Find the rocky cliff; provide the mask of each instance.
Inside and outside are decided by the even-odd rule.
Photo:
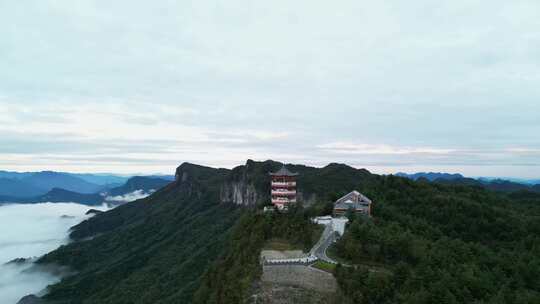
[[[241,181],[237,182],[228,182],[223,185],[221,189],[220,195],[220,199],[221,203],[230,203],[238,205],[249,206],[254,206],[259,202],[263,202],[264,194],[257,190],[254,185],[249,183],[249,181]]]
[[[223,177],[219,190],[221,203],[230,203],[236,205],[252,207],[270,202],[270,183],[271,179],[269,173],[281,169],[282,163],[269,160],[262,162],[257,162],[252,160],[248,160],[245,165],[239,166],[231,170],[220,169]],[[358,170],[348,166],[340,164],[331,164],[323,168],[316,168],[299,165],[287,165],[289,169],[300,174],[298,181],[298,199],[304,206],[308,206],[319,200],[329,200],[328,194],[339,193],[345,193],[354,189],[354,184],[342,181],[355,180],[360,180],[366,178],[370,175],[368,171],[362,169]],[[200,169],[200,167],[189,164],[184,164],[177,169],[176,178],[177,183],[184,183],[189,182],[190,177],[198,171],[190,173],[188,169],[194,166]]]

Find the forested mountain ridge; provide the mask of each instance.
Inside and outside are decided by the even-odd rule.
[[[145,199],[139,200],[98,215],[73,227],[71,237],[78,241],[58,249],[43,257],[38,263],[53,263],[69,266],[79,273],[51,287],[47,300],[63,303],[189,303],[198,285],[199,280],[207,267],[222,254],[229,231],[243,213],[250,212],[257,204],[247,205],[252,208],[238,208],[234,202],[226,202],[221,200],[224,187],[233,182],[253,186],[261,199],[258,203],[263,203],[268,194],[269,172],[279,170],[281,163],[271,161],[263,162],[248,161],[245,166],[240,166],[232,170],[210,168],[187,163],[182,164],[176,171],[177,180]],[[344,184],[343,179],[349,176],[367,177],[370,173],[346,166],[333,164],[321,169],[299,166],[291,166],[292,170],[298,171],[305,176],[303,189],[311,196],[316,195],[322,196],[330,186],[339,191],[347,191],[352,181]],[[145,286],[133,289],[131,286]],[[165,288],[161,280],[166,280]]]
[[[188,164],[184,164],[178,169],[186,173],[184,181],[172,183],[145,199],[126,204],[110,211],[100,214],[74,227],[71,236],[75,239],[93,238],[89,240],[76,242],[62,247],[44,256],[38,263],[56,263],[70,266],[78,274],[64,279],[61,283],[52,286],[46,300],[53,303],[189,303],[194,292],[198,287],[198,281],[208,264],[219,255],[228,231],[242,211],[232,205],[218,205],[219,187],[226,171]]]
[[[372,176],[355,180],[356,188],[370,196],[374,202],[373,218],[354,217],[344,236],[333,250],[338,257],[352,267],[338,267],[336,274],[342,294],[338,296],[337,303],[522,303],[540,303],[540,195],[529,192],[518,192],[507,195],[472,186],[417,182],[393,176]],[[241,272],[232,261],[234,256],[242,256],[240,247],[226,252],[227,259],[219,264],[206,275],[197,303],[238,303],[238,285],[228,280],[216,280],[224,274],[234,275],[236,280],[242,282],[255,276],[255,272]],[[261,227],[262,220],[249,222],[245,220],[244,228],[237,231],[234,244],[247,243],[258,249],[251,230],[265,231]],[[245,262],[241,268],[256,268],[256,262]],[[243,292],[245,300],[250,293],[246,287]],[[311,208],[302,213],[308,215],[313,215]]]
[[[156,190],[161,188],[170,183],[170,181],[162,178],[154,177],[139,176],[135,176],[130,178],[121,186],[113,188],[107,191],[107,195],[114,196],[123,195],[134,191],[141,190],[146,191]]]
[[[402,173],[404,172],[399,172],[394,175],[401,177],[405,177],[416,181],[417,180],[422,178],[430,181],[441,180],[451,180],[460,179],[464,178],[464,176],[460,174],[455,174],[436,172],[420,172],[412,174]]]
[[[539,198],[532,193],[517,193],[505,196],[481,188],[417,182],[394,176],[376,176],[367,171],[338,164],[317,168],[295,165],[287,166],[291,171],[300,172],[299,187],[305,202],[310,202],[311,207],[294,211],[288,216],[261,217],[255,210],[269,198],[268,172],[278,170],[281,163],[248,161],[245,165],[232,169],[216,169],[183,163],[177,170],[175,181],[146,199],[130,203],[96,216],[74,227],[71,235],[77,242],[64,246],[42,258],[39,263],[54,263],[69,266],[78,273],[51,287],[46,299],[55,303],[183,303],[236,303],[249,295],[251,284],[260,274],[257,256],[262,242],[271,235],[278,235],[297,242],[309,242],[308,217],[324,213],[329,202],[342,193],[355,189],[361,191],[374,201],[374,220],[355,219],[338,245],[338,254],[353,264],[367,259],[385,265],[388,270],[381,276],[364,271],[362,267],[340,268],[336,274],[343,293],[341,303],[524,303],[533,303],[538,298],[540,272],[539,253],[540,217]],[[230,196],[226,194],[232,185],[237,185],[237,195]],[[252,208],[237,208],[238,204]]]
[[[506,196],[480,188],[467,186],[450,186],[426,183],[419,183],[388,176],[382,178],[373,195],[376,202],[373,221],[358,218],[350,225],[346,234],[338,243],[336,252],[351,263],[375,263],[384,265],[392,273],[377,275],[361,267],[356,269],[343,267],[338,269],[337,277],[343,291],[352,303],[540,303],[540,195],[528,192],[521,192]]]
[[[442,184],[457,185],[464,185],[482,187],[493,191],[509,193],[519,191],[525,191],[540,192],[540,184],[528,183],[524,181],[520,182],[498,178],[494,179],[478,178],[473,178],[465,177],[460,174],[436,173],[431,172],[429,173],[420,172],[420,173],[411,174],[401,173],[396,173],[396,176],[403,177],[417,181],[428,181]]]

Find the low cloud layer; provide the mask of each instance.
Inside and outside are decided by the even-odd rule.
[[[31,263],[17,264],[5,264],[17,258],[31,258],[38,257],[57,248],[68,241],[67,237],[69,228],[86,218],[85,213],[90,207],[71,203],[42,203],[38,204],[28,204],[0,205],[0,304],[15,304],[22,296],[39,293],[48,285],[57,281],[61,278],[47,272],[34,270]],[[106,210],[104,206],[97,209]]]
[[[147,192],[143,190],[136,190],[136,191],[126,194],[119,196],[107,196],[105,199],[106,203],[107,202],[126,203],[145,198],[155,192],[155,190],[151,190]]]

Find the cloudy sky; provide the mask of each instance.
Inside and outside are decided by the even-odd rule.
[[[12,170],[53,170],[132,173],[170,173],[183,160],[228,168],[242,163],[247,159],[270,159],[321,166],[331,162],[342,162],[380,172],[432,170],[458,172],[474,176],[540,177],[540,2],[536,0],[494,1],[463,0],[441,1],[358,0],[350,1],[279,0],[269,1],[204,1],[6,0],[0,2],[0,169]]]

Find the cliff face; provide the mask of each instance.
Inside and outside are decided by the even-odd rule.
[[[237,167],[230,171],[225,182],[223,184],[220,191],[220,202],[252,207],[258,204],[268,202],[270,199],[270,178],[269,173],[279,167],[280,164],[272,161],[258,162],[248,160],[245,165]]]
[[[237,182],[227,182],[222,186],[220,194],[220,203],[231,203],[237,205],[250,206],[254,206],[258,203],[263,201],[264,194],[257,190],[254,185],[249,183],[249,181],[241,181]]]
[[[220,181],[219,198],[220,203],[228,203],[242,206],[253,207],[270,201],[270,183],[271,179],[269,173],[279,170],[283,164],[271,160],[260,162],[248,160],[245,165],[239,166],[231,170],[221,169],[223,179]],[[357,186],[356,181],[364,179],[370,176],[369,172],[362,169],[358,170],[351,167],[340,164],[331,164],[323,168],[316,168],[299,165],[288,165],[289,169],[300,174],[298,181],[298,199],[304,206],[308,206],[314,203],[318,200],[327,200],[327,194],[332,193],[346,193],[353,190]],[[182,165],[176,173],[177,182],[184,183],[189,180],[190,175],[184,171]]]

